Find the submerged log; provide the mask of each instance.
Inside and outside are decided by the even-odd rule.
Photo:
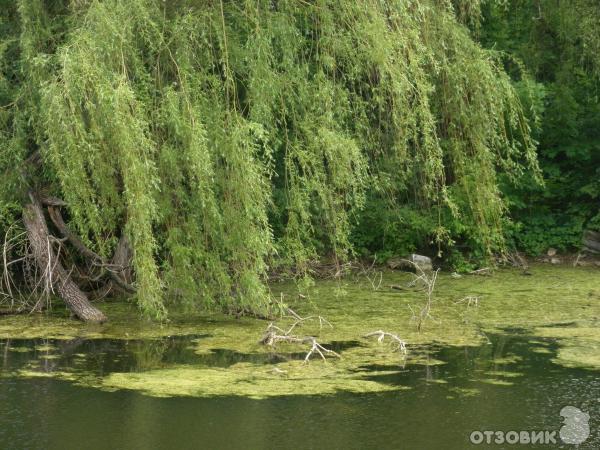
[[[74,283],[69,274],[64,268],[54,251],[42,207],[39,200],[35,196],[30,195],[31,203],[25,206],[23,213],[23,219],[34,258],[48,287],[57,292],[67,306],[75,316],[84,321],[97,322],[104,322],[107,318],[101,311],[91,304],[82,290]]]

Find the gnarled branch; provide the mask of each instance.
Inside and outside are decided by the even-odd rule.
[[[95,265],[100,267],[106,271],[116,286],[128,293],[135,293],[136,289],[121,278],[117,272],[122,271],[126,268],[124,265],[116,264],[113,257],[113,263],[108,263],[99,255],[87,247],[79,237],[70,230],[64,221],[60,212],[55,206],[49,206],[48,211],[52,221],[63,237],[67,238],[70,243],[85,257],[89,259]],[[120,255],[116,251],[115,256]],[[120,240],[119,245],[122,245]]]

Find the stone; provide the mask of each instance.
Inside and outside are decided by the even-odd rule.
[[[555,248],[550,247],[547,251],[547,255],[550,257],[554,257],[556,255],[557,251]]]
[[[432,262],[431,258],[430,258],[426,256],[415,254],[411,254],[409,258],[409,261],[418,266],[421,270],[425,271],[429,270],[429,271],[433,270]]]
[[[590,230],[586,230],[583,235],[582,243],[584,248],[587,252],[596,254],[600,252],[600,233]]]
[[[412,254],[405,258],[395,257],[388,260],[386,264],[390,269],[395,270],[404,270],[415,271],[415,265],[419,267],[422,271],[429,271],[433,270],[431,258],[421,255],[416,254]]]

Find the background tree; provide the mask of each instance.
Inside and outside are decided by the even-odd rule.
[[[538,254],[550,247],[566,250],[574,250],[580,246],[582,230],[586,228],[598,230],[600,226],[600,71],[600,3],[587,0],[561,1],[537,0],[514,0],[499,2],[487,2],[483,9],[482,44],[505,53],[505,65],[514,80],[534,129],[533,136],[538,142],[538,156],[545,181],[543,185],[526,181],[516,188],[507,185],[503,186],[515,225],[511,232],[515,245],[531,254]]]

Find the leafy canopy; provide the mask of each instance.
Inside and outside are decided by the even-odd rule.
[[[17,214],[28,184],[49,190],[67,201],[70,224],[94,250],[109,256],[122,232],[131,237],[139,305],[145,314],[162,318],[168,302],[259,312],[269,307],[266,275],[271,268],[288,269],[302,277],[319,256],[332,255],[339,260],[353,255],[352,235],[363,225],[373,204],[387,217],[403,217],[404,211],[420,211],[431,219],[423,220],[422,234],[443,250],[460,238],[484,255],[503,247],[501,220],[505,211],[496,182],[499,169],[516,180],[526,167],[537,170],[534,143],[517,94],[498,54],[475,43],[467,27],[479,21],[480,1],[392,0],[353,2],[342,0],[211,1],[211,0],[0,1],[0,168],[7,176],[2,180],[0,204],[6,215]],[[38,150],[44,169],[24,177],[10,168],[28,166],[22,161]]]

